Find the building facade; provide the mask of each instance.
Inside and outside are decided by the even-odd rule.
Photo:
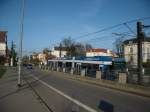
[[[126,62],[132,65],[137,66],[137,52],[138,54],[137,45],[137,39],[135,38],[133,39],[132,39],[124,41],[124,54]],[[150,59],[150,38],[145,38],[142,44],[142,50],[143,62],[148,62]]]
[[[37,57],[39,60],[41,62],[45,64],[47,63],[46,54],[40,53],[39,53]]]
[[[38,53],[33,53],[32,55],[32,59],[35,59],[33,60],[38,59]]]
[[[60,56],[60,51],[61,51],[61,57],[64,57],[68,54],[67,53],[66,48],[62,47],[61,50],[60,49],[59,47],[54,47],[54,48],[51,53],[51,54],[57,58],[59,58]]]
[[[91,49],[87,49],[86,52],[86,57],[100,56],[114,56],[114,53],[111,51],[107,49],[95,48],[89,48]]]
[[[0,31],[0,56],[6,57],[7,53],[7,32],[5,31]]]

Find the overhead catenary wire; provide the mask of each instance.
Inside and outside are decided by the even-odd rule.
[[[92,38],[84,41],[87,42],[91,41],[89,42],[97,40],[105,41],[107,37],[107,40],[113,40],[110,38],[114,37],[112,38],[116,37],[115,40],[116,38],[117,40],[117,36],[111,35],[107,35],[109,36],[102,36],[94,38]],[[115,33],[111,33],[113,34],[117,35],[116,34],[119,36],[123,36],[121,35],[126,36],[130,37],[128,36],[132,37],[135,37],[135,35],[132,35],[123,33],[119,34]],[[128,33],[127,31],[126,33]]]
[[[129,29],[129,31],[135,35],[137,34],[130,28],[130,26],[126,23],[123,24]]]
[[[137,21],[147,20],[147,19],[150,19],[150,16],[147,17],[139,18],[138,19],[131,20],[118,24],[101,29],[93,32],[89,32],[89,33],[80,36],[77,36],[77,37],[73,38],[74,40],[78,40],[83,38],[86,38],[87,37],[99,33],[106,31],[116,28],[123,25],[123,26],[129,24],[129,23],[137,22]],[[131,31],[132,30],[128,25],[128,28],[130,30],[130,32],[132,32],[132,34],[133,34],[133,32]],[[134,35],[130,35],[130,36],[134,37],[135,36],[137,35],[134,33]],[[89,39],[89,42],[91,39]],[[102,37],[100,37],[101,39]],[[94,38],[91,38],[94,39]],[[127,26],[126,27],[127,27]],[[129,35],[128,35],[129,36]]]
[[[108,27],[98,30],[94,32],[92,32],[79,36],[75,38],[76,40],[87,37],[88,36],[96,34],[102,32],[112,29],[118,27],[122,25],[124,25],[128,23],[131,23],[142,20],[150,19],[150,16],[146,17],[141,18],[128,21],[118,24]]]
[[[102,36],[94,38],[93,38],[86,40],[86,42],[93,41],[101,39],[101,40],[105,40],[106,38],[109,39],[111,38],[109,37],[115,37],[113,36],[109,35],[111,36],[107,35],[109,36]]]

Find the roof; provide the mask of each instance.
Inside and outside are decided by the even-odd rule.
[[[5,39],[7,38],[6,33],[8,32],[4,31],[0,31],[0,43],[4,43],[8,40]]]
[[[133,39],[126,40],[123,42],[125,45],[131,43],[129,42],[133,43],[137,43],[137,38],[131,38]],[[146,37],[146,39],[145,37],[143,41],[146,42],[150,42],[150,37]]]
[[[87,52],[102,52],[107,53],[107,49],[97,48],[90,48],[85,51]]]
[[[89,60],[91,61],[85,60],[65,60],[59,59],[61,60],[57,59],[54,59],[50,60],[47,61],[51,62],[72,62],[81,63],[92,64],[96,64],[100,65],[98,64],[107,65],[112,65],[112,61],[95,61]]]

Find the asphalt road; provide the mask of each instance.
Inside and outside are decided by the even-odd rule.
[[[96,111],[100,112],[102,110],[108,110],[105,112],[150,112],[150,99],[143,97],[127,93],[122,92],[115,90],[102,87],[100,87],[82,82],[78,81],[74,81],[69,79],[63,78],[63,72],[61,77],[59,74],[58,76],[56,72],[43,72],[39,70],[34,69],[32,70],[28,70],[24,69],[23,72],[25,79],[29,81],[37,92],[44,100],[51,109],[55,112],[69,112],[73,111],[80,112]]]

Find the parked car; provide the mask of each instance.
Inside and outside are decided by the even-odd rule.
[[[27,67],[27,69],[33,69],[33,68],[32,64],[28,64]]]

